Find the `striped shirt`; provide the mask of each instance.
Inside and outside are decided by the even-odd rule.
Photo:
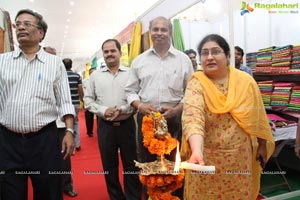
[[[55,121],[59,115],[60,118],[67,114],[76,115],[71,100],[67,75],[64,65],[59,57],[47,53],[41,48],[32,61],[28,61],[21,49],[17,48],[15,51],[3,54],[0,54],[0,124],[13,132],[22,133],[36,132],[51,122]]]
[[[72,70],[67,70],[68,79],[69,83],[70,91],[71,96],[73,105],[80,105],[79,93],[78,91],[79,85],[83,84],[82,83],[82,79],[80,75],[76,73],[71,71]]]

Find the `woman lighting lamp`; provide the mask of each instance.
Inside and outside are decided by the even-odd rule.
[[[183,133],[181,155],[193,163],[212,165],[216,166],[216,174],[211,174],[199,173],[187,170],[185,180],[184,199],[196,199],[200,200],[219,199],[236,199],[251,200],[256,199],[259,191],[260,180],[260,176],[262,168],[274,150],[274,142],[270,127],[258,87],[254,79],[246,73],[229,66],[230,52],[229,46],[225,39],[218,35],[212,34],[205,37],[200,43],[197,49],[200,56],[203,72],[197,72],[193,74],[186,89],[184,107],[182,119]]]

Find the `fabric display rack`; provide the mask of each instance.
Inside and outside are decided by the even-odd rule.
[[[252,67],[255,62],[255,70],[254,77],[258,84],[262,97],[263,102],[269,115],[269,119],[276,124],[276,133],[274,136],[276,140],[287,139],[295,139],[297,123],[300,116],[300,46],[296,45],[285,45],[287,46],[276,47],[274,46],[261,49],[257,52],[246,54],[247,66]],[[284,118],[282,114],[287,112],[290,112],[294,116],[292,120]],[[290,114],[285,116],[291,116]],[[256,58],[253,56],[256,55]]]
[[[279,156],[284,147],[296,138],[297,123],[300,117],[300,45],[287,45],[285,46],[277,47],[273,46],[261,49],[258,52],[246,53],[246,62],[247,66],[252,68],[254,72],[254,78],[257,82],[261,93],[263,102],[266,108],[268,114],[268,118],[275,124],[276,130],[273,134],[276,144],[275,151],[271,157],[274,161],[278,170],[282,172],[281,167],[282,163],[279,162]],[[299,195],[300,191],[292,191],[285,175],[281,173],[282,182],[268,187],[269,188],[261,188],[261,190],[275,188],[281,185],[285,185],[290,192],[285,194],[290,197]],[[291,167],[293,170],[294,165],[285,163],[285,166]],[[281,196],[277,198],[283,198]]]
[[[261,92],[264,104],[267,108],[274,109],[278,110],[278,109],[294,111],[300,111],[300,45],[285,45],[287,46],[276,47],[274,46],[262,49],[257,52],[251,53],[246,54],[247,67],[248,66],[255,70],[254,77],[257,82]],[[255,62],[255,68],[252,66]]]

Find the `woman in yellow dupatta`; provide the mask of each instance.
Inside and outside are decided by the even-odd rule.
[[[189,82],[185,93],[183,114],[182,118],[183,132],[181,154],[183,158],[189,159],[189,162],[216,166],[216,174],[205,174],[188,170],[186,172],[184,191],[184,199],[193,200],[210,200],[228,199],[241,200],[255,200],[259,192],[261,168],[259,158],[265,163],[274,151],[274,142],[273,138],[259,90],[254,79],[246,73],[229,66],[230,50],[229,46],[225,39],[218,35],[212,34],[205,37],[200,43],[197,50],[201,58],[201,63],[204,71],[194,73]]]

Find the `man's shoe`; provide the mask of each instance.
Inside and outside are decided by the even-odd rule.
[[[79,147],[76,147],[76,151],[80,151],[81,149],[80,145]]]
[[[64,193],[70,197],[76,197],[78,194],[74,189],[70,191],[64,191]]]
[[[88,137],[93,137],[93,134],[88,134]]]

